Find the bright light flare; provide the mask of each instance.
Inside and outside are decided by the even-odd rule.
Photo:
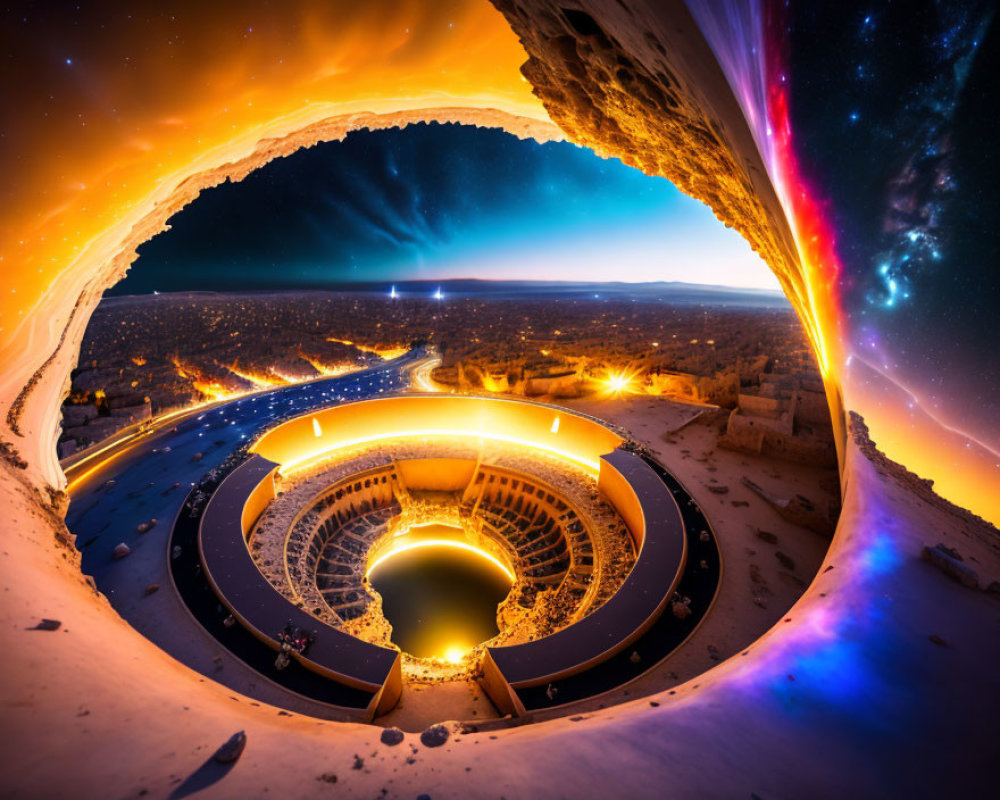
[[[430,547],[448,547],[472,553],[486,560],[501,570],[513,584],[517,579],[512,569],[491,553],[467,542],[454,539],[431,538],[401,543],[392,547],[380,555],[371,563],[366,572],[366,578],[388,559],[396,556],[404,552]]]
[[[463,661],[468,650],[460,645],[449,645],[444,652],[444,660],[451,664],[459,664]]]
[[[362,352],[376,355],[381,359],[387,361],[393,360],[407,354],[410,350],[407,346],[382,346],[384,347],[364,345],[352,340],[341,339],[333,337],[327,337],[326,341],[352,347]]]
[[[605,393],[614,396],[621,396],[625,394],[638,393],[639,391],[637,384],[638,373],[634,371],[622,370],[609,370],[606,375],[601,381],[604,388]]]

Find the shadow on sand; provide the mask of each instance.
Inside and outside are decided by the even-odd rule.
[[[222,780],[234,767],[236,763],[222,764],[215,761],[211,755],[199,768],[185,779],[169,796],[169,800],[178,800],[194,794]]]

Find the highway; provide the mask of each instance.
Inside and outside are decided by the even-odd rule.
[[[441,386],[434,381],[432,377],[433,370],[441,365],[442,359],[433,352],[430,352],[413,365],[411,376],[413,389],[422,392],[439,392],[444,391]]]
[[[238,448],[281,419],[333,404],[356,401],[409,388],[412,371],[429,360],[427,350],[418,348],[397,359],[351,374],[277,388],[215,405],[188,415],[180,414],[163,424],[155,420],[151,431],[117,443],[77,469],[69,484],[71,500],[66,522],[82,554],[82,573],[92,576],[97,587],[126,621],[176,658],[243,693],[277,703],[279,690],[226,652],[196,624],[172,589],[168,575],[168,541],[173,521],[191,487]],[[123,541],[133,552],[118,561],[112,556],[115,547]],[[138,527],[155,519],[157,524],[141,534]],[[303,700],[302,710],[322,714]],[[159,589],[147,595],[146,588],[158,583]],[[282,695],[280,702],[288,708],[288,699]]]

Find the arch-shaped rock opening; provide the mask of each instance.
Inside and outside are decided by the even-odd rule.
[[[837,385],[838,359],[824,357],[835,422],[840,423],[847,506],[825,569],[786,620],[747,651],[650,707],[633,703],[616,716],[599,715],[612,739],[565,721],[541,726],[536,736],[465,736],[480,745],[475,777],[487,786],[513,780],[524,795],[542,789],[610,794],[646,790],[660,780],[726,794],[761,785],[797,794],[854,780],[868,790],[970,785],[983,773],[983,741],[991,741],[989,725],[959,717],[961,709],[997,707],[992,658],[978,637],[988,615],[979,598],[942,582],[916,561],[928,524],[977,536],[976,522],[923,496],[916,478],[879,458],[857,419],[849,439]],[[9,499],[7,681],[35,705],[11,701],[20,786],[60,794],[86,783],[117,791],[171,788],[161,753],[184,751],[174,775],[194,772],[205,756],[192,748],[223,742],[234,730],[248,728],[253,743],[244,757],[256,766],[280,761],[290,767],[270,785],[295,793],[336,755],[348,764],[361,729],[317,736],[313,721],[276,719],[271,709],[253,707],[178,665],[124,625],[82,579],[66,545],[54,442],[61,396],[85,322],[104,289],[133,260],[135,248],[205,184],[242,174],[281,152],[349,128],[379,123],[354,109],[324,129],[329,113],[296,119],[307,140],[260,138],[208,154],[182,181],[159,186],[154,175],[143,188],[143,201],[70,258],[48,291],[35,286],[13,310],[32,319],[5,332],[0,393],[5,410],[3,485]],[[495,0],[532,56],[525,72],[557,125],[571,139],[632,160],[642,170],[671,177],[741,230],[776,271],[819,351],[837,346],[828,308],[831,288],[813,281],[803,267],[792,232],[721,69],[683,2],[637,2],[565,4],[570,14],[533,0]],[[122,731],[127,724],[134,739],[131,774],[92,755],[84,744]],[[961,753],[952,775],[915,774],[912,759],[946,745]],[[559,135],[535,108],[528,122],[512,121],[525,106],[511,100],[499,125],[538,137]],[[642,769],[621,772],[649,719],[686,734],[645,742]],[[466,90],[461,111],[440,113],[439,120],[481,122],[481,98]],[[21,629],[42,618],[71,621],[59,634],[41,633],[27,646]],[[252,793],[259,785],[254,770],[235,770],[226,789]],[[429,91],[386,124],[427,117]],[[543,738],[580,769],[555,776]],[[436,761],[450,781],[463,779],[462,751]],[[34,209],[36,230],[59,232],[58,213]],[[51,737],[51,719],[67,719],[69,709],[79,718],[57,744]],[[421,791],[431,775],[420,766],[396,786]],[[107,691],[109,663],[126,691]],[[898,663],[920,661],[923,670],[899,670]],[[267,757],[259,762],[251,749],[260,740]],[[58,751],[63,770],[51,770],[51,753]],[[876,598],[905,597],[907,603],[879,603]],[[359,768],[358,782],[379,789]],[[859,753],[880,751],[878,765]],[[27,267],[13,277],[28,286]],[[29,754],[22,743],[46,743]],[[954,647],[937,633],[943,624]]]

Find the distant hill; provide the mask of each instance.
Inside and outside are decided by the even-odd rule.
[[[500,281],[468,279],[428,280],[398,282],[394,284],[397,297],[411,299],[426,297],[432,300],[439,289],[445,301],[449,297],[488,297],[494,299],[526,299],[633,300],[637,302],[656,302],[680,306],[695,306],[700,305],[771,309],[786,309],[790,306],[784,295],[776,291],[676,282],[626,283],[622,282]],[[392,285],[382,282],[352,282],[308,289],[268,290],[237,292],[210,292],[202,291],[169,293],[172,297],[187,296],[204,298],[209,296],[331,294],[357,293],[389,295]],[[105,297],[104,302],[120,303],[154,295]]]

